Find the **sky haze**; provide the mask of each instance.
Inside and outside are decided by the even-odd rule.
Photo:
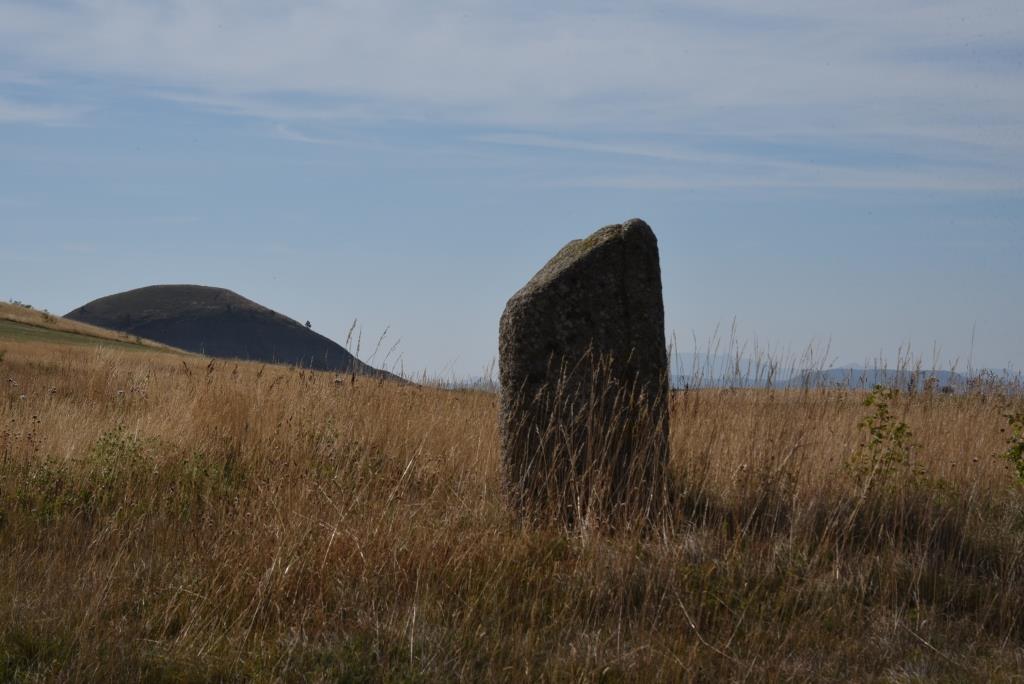
[[[645,219],[660,237],[668,329],[687,351],[736,324],[740,337],[781,353],[826,346],[836,365],[893,357],[908,344],[929,362],[1020,369],[1024,364],[1021,264],[1024,257],[1024,5],[1017,0],[862,2],[566,2],[558,3],[169,0],[147,3],[112,0],[0,2],[0,295],[63,313],[102,295],[151,284],[194,283],[227,287],[343,341],[354,319],[361,323],[364,351],[387,329],[407,371],[466,377],[481,374],[497,353],[497,321],[506,300],[567,241],[634,216]]]

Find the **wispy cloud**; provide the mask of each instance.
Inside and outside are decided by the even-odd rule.
[[[67,125],[73,123],[89,110],[84,107],[44,105],[40,105],[22,102],[0,97],[0,124],[32,124],[55,125]]]
[[[727,188],[810,188],[981,191],[1013,192],[1024,191],[1024,178],[1007,165],[987,163],[985,154],[960,152],[955,165],[948,162],[949,153],[936,155],[923,148],[913,155],[892,155],[883,163],[876,154],[859,154],[854,162],[843,160],[842,141],[818,139],[803,144],[803,150],[817,150],[820,161],[809,161],[765,148],[766,140],[745,136],[745,144],[731,146],[743,152],[714,152],[667,142],[657,143],[599,142],[549,135],[508,133],[474,136],[473,141],[491,144],[583,153],[608,161],[606,165],[619,168],[613,173],[563,177],[544,183],[556,187],[599,187],[623,189],[667,190]],[[616,159],[626,162],[637,159],[657,162],[658,172],[622,173],[623,163],[615,163]],[[703,148],[714,148],[721,140],[703,140]],[[632,163],[625,168],[652,166]],[[821,152],[831,146],[831,153]]]
[[[46,80],[30,74],[15,70],[0,68],[0,83],[22,86],[41,86],[46,84]]]
[[[71,254],[83,256],[95,254],[98,248],[94,245],[89,243],[62,243],[59,246],[62,251]]]
[[[194,215],[177,215],[173,214],[167,215],[151,214],[146,216],[143,220],[147,223],[155,225],[179,225],[196,224],[201,222],[201,217]]]
[[[147,91],[152,97],[211,112],[266,120],[307,121],[367,120],[381,116],[382,112],[372,113],[367,106],[361,105],[323,102],[334,98],[318,98],[312,103],[308,97],[299,102],[292,102],[296,97],[280,94],[276,96],[229,93],[214,94],[203,92],[164,89]]]
[[[638,157],[671,161],[705,161],[714,160],[721,161],[726,156],[702,153],[694,151],[683,151],[659,145],[613,142],[594,142],[555,136],[530,133],[499,133],[474,136],[472,140],[485,143],[555,150],[573,151],[632,157]]]
[[[1024,179],[1018,179],[977,175],[965,175],[955,170],[948,175],[916,172],[839,169],[823,167],[817,173],[788,176],[754,176],[739,174],[717,175],[700,174],[680,175],[613,175],[570,178],[550,182],[551,187],[578,187],[641,190],[700,190],[738,188],[765,189],[804,189],[815,188],[849,190],[972,192],[1024,192]]]
[[[275,132],[281,139],[308,144],[332,146],[343,145],[347,143],[342,140],[316,137],[307,135],[284,124],[279,124],[275,126]]]
[[[450,0],[427,4],[404,1],[293,4],[182,0],[142,4],[125,0],[47,4],[12,2],[0,3],[0,37],[20,61],[53,69],[136,77],[213,96],[307,94],[375,103],[398,115],[563,125],[573,122],[602,126],[674,126],[684,122],[728,125],[747,108],[761,110],[765,127],[811,105],[813,113],[827,112],[835,125],[866,122],[897,113],[931,119],[955,119],[967,101],[986,104],[976,115],[1017,114],[1024,95],[1008,86],[1022,76],[972,68],[969,56],[956,61],[956,70],[943,61],[907,57],[906,50],[1021,42],[1024,17],[1016,0],[978,0],[967,12],[959,2],[905,3],[706,2],[568,5],[556,10]],[[940,109],[923,112],[918,107],[943,103]]]
[[[643,136],[660,135],[740,143],[754,131],[762,140],[805,140],[805,146],[839,143],[885,154],[895,151],[930,158],[933,165],[1000,166],[1000,175],[1020,177],[1024,139],[1024,72],[1019,63],[1024,44],[1024,5],[1017,0],[977,0],[966,7],[960,0],[843,2],[720,0],[565,3],[558,7],[463,0],[293,3],[181,0],[147,3],[118,0],[42,3],[0,0],[0,53],[38,73],[102,76],[185,106],[279,122],[274,134],[299,142],[334,145],[333,137],[304,134],[294,123],[396,120],[435,124],[464,124],[496,131],[479,139],[496,143],[638,157],[669,163],[749,163],[750,153],[730,160],[731,146],[651,145]],[[62,120],[67,110],[16,107],[0,100],[0,120]],[[795,161],[791,151],[758,152],[763,161]],[[588,141],[566,141],[565,131],[590,133]],[[781,166],[776,183],[790,182]]]

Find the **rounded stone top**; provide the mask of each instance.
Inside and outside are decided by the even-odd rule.
[[[570,241],[521,289],[511,299],[525,296],[549,283],[589,257],[614,243],[647,242],[657,247],[656,235],[646,222],[638,218],[633,218],[622,223],[609,225],[599,229],[587,237]]]

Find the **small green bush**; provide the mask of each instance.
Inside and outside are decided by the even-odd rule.
[[[131,481],[137,476],[142,462],[143,443],[139,437],[126,431],[123,426],[119,426],[102,434],[92,448],[88,462],[89,468],[81,495],[82,499],[102,507],[112,505],[122,498]]]
[[[76,467],[66,459],[43,457],[35,461],[22,477],[17,489],[16,500],[20,509],[31,514],[44,523],[52,522],[61,517],[77,513],[90,517],[117,505],[123,498],[133,477],[138,474],[142,465],[143,443],[138,437],[125,431],[124,427],[117,427],[102,434],[90,450],[87,459]]]
[[[71,478],[66,463],[58,460],[44,457],[36,461],[24,474],[18,483],[14,498],[18,509],[33,516],[41,523],[46,524],[75,508],[81,503],[78,494],[71,485]]]
[[[906,422],[897,419],[890,408],[900,394],[895,388],[877,385],[862,404],[874,410],[860,422],[860,427],[866,431],[866,437],[854,453],[850,462],[851,468],[868,489],[876,482],[885,482],[899,470],[917,475],[921,469],[913,464],[913,453],[917,447],[913,439],[913,434]]]
[[[1008,422],[1008,428],[1002,428],[1002,432],[1007,433],[1007,449],[996,456],[1005,459],[1012,465],[1021,484],[1024,484],[1024,409],[1013,412],[1007,412],[1005,416]]]

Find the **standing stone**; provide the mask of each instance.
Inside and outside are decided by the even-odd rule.
[[[668,375],[661,279],[657,239],[649,226],[637,218],[621,224],[604,227],[587,238],[570,242],[509,300],[501,319],[499,345],[502,454],[506,493],[516,511],[528,518],[555,518],[573,526],[586,516],[604,520],[630,512],[648,516],[661,501],[665,465],[668,458]]]

